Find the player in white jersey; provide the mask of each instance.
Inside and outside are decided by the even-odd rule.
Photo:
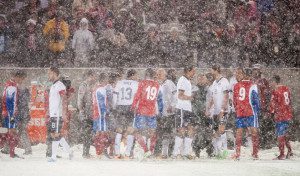
[[[72,159],[73,155],[73,152],[71,152],[70,147],[66,141],[64,137],[61,132],[61,130],[64,124],[67,117],[67,105],[65,100],[66,96],[66,88],[64,84],[60,81],[59,80],[59,72],[58,68],[52,68],[51,67],[48,73],[49,79],[53,83],[50,89],[49,96],[49,107],[50,127],[52,142],[52,156],[49,160],[49,162],[54,162],[56,161],[57,151],[60,144],[63,148],[63,150],[69,154],[69,159]]]
[[[176,111],[175,124],[177,128],[177,131],[175,139],[175,143],[173,153],[173,157],[176,158],[181,156],[179,155],[186,157],[190,159],[194,158],[194,154],[192,148],[192,143],[194,138],[195,132],[194,128],[195,122],[195,116],[193,112],[192,111],[192,104],[191,102],[193,98],[192,91],[192,87],[191,80],[195,74],[196,71],[194,66],[188,66],[184,68],[184,75],[178,80],[177,87],[177,100]],[[181,150],[183,147],[183,151]]]
[[[168,74],[164,69],[161,69],[157,70],[157,78],[160,83],[160,91],[162,92],[163,104],[164,106],[163,111],[162,118],[158,118],[158,123],[157,132],[158,138],[157,143],[155,149],[155,154],[159,156],[159,157],[162,156],[162,158],[167,158],[169,154],[168,150],[169,152],[170,141],[172,137],[172,133],[174,128],[174,122],[173,124],[174,118],[175,110],[177,99],[176,95],[177,89],[175,84],[172,80],[176,73],[172,69],[168,71]]]
[[[127,73],[126,79],[118,81],[115,87],[114,92],[116,96],[116,116],[117,124],[115,142],[115,158],[129,158],[131,154],[131,151],[133,146],[134,138],[133,134],[134,130],[132,124],[133,126],[133,123],[134,115],[130,109],[133,101],[133,99],[136,93],[138,88],[137,73],[135,70],[131,69]],[[127,144],[125,152],[125,156],[122,156],[120,152],[120,146],[122,138],[126,137],[127,139]]]
[[[213,139],[213,143],[215,150],[215,154],[218,155],[220,154],[221,150],[227,150],[227,140],[225,132],[229,106],[229,84],[228,80],[224,77],[222,75],[220,66],[214,65],[211,70],[211,72],[214,76],[215,80],[211,88],[212,90],[212,98],[210,104],[209,102],[209,107],[213,107],[212,118],[213,116],[213,128],[215,132]],[[211,112],[207,112],[208,115]]]

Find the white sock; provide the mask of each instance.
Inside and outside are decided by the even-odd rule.
[[[218,150],[218,138],[214,138],[212,139],[212,143],[214,150],[214,154],[217,155],[219,151]]]
[[[120,155],[120,145],[122,137],[122,134],[118,133],[117,132],[115,139],[115,155]]]
[[[222,148],[223,150],[227,150],[227,136],[225,132],[222,136],[221,134]]]
[[[134,140],[134,136],[132,135],[128,135],[127,138],[127,145],[125,153],[126,156],[130,156],[133,145]]]
[[[68,143],[67,142],[64,137],[62,137],[59,142],[59,143],[62,147],[64,152],[68,153],[68,154],[72,153],[70,151],[70,147]]]
[[[56,160],[57,153],[59,145],[60,142],[58,141],[52,141],[52,159],[55,160]]]
[[[252,139],[251,135],[246,138],[247,140],[247,147],[253,146],[252,145]]]
[[[168,156],[169,154],[168,155],[169,147],[169,140],[167,139],[163,139],[162,144],[162,155],[164,156]]]
[[[193,154],[192,153],[192,143],[193,139],[191,138],[185,137],[184,142],[184,153],[183,153],[185,156]]]
[[[175,138],[174,150],[173,151],[173,156],[177,156],[177,155],[181,154],[180,148],[182,147],[183,143],[183,139],[177,136]]]

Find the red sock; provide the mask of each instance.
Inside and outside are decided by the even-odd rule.
[[[148,152],[148,148],[143,137],[140,135],[137,136],[137,141],[140,145],[144,151],[144,152]]]
[[[242,135],[240,134],[236,134],[236,154],[238,158],[240,156],[242,141]]]
[[[292,150],[291,145],[289,139],[289,137],[287,136],[285,136],[285,144],[287,148],[289,153],[292,153]]]
[[[17,134],[16,136],[16,134],[8,133],[8,137],[7,137],[10,150],[9,153],[10,151],[10,157],[14,157],[15,155],[15,148],[18,144]]]
[[[253,150],[252,156],[257,156],[258,155],[259,145],[259,138],[257,134],[252,134],[252,138]]]
[[[284,152],[285,142],[285,136],[279,136],[278,139],[278,145],[280,153],[280,156],[284,156]]]
[[[151,137],[150,140],[150,150],[153,154],[156,144],[157,140],[157,136],[155,135]]]

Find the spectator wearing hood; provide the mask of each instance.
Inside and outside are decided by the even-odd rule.
[[[75,66],[79,67],[80,66],[87,66],[90,60],[90,56],[91,52],[94,48],[94,37],[91,31],[88,30],[89,26],[89,22],[86,18],[82,18],[80,22],[80,29],[76,31],[73,37],[72,44],[72,49],[74,50],[75,54],[75,60],[74,62]]]

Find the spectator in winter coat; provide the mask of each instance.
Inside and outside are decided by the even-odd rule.
[[[7,27],[5,23],[6,23],[6,19],[4,15],[0,15],[0,55],[1,55],[7,52],[8,51],[9,43],[9,28]]]
[[[66,43],[70,35],[69,31],[69,27],[67,23],[64,21],[63,16],[63,11],[59,10],[56,14],[55,18],[52,19],[47,22],[43,30],[43,33],[46,39],[50,53],[50,58],[52,62],[52,64],[57,64],[58,59],[60,59],[65,49],[66,45]]]
[[[167,55],[168,59],[165,60],[170,62],[166,64],[169,64],[167,65],[176,66],[174,65],[177,61],[177,64],[182,64],[188,61],[183,57],[186,56],[187,46],[185,42],[180,36],[180,29],[179,31],[178,27],[172,27],[169,32],[170,32],[169,35],[164,43],[163,48],[165,54]]]
[[[86,18],[82,18],[80,22],[80,29],[75,32],[72,43],[72,48],[75,52],[75,66],[79,67],[80,66],[87,66],[89,62],[90,58],[91,51],[93,50],[94,46],[94,37],[92,33],[88,29],[89,25],[87,24],[89,23],[87,19]]]
[[[76,14],[78,11],[82,11],[83,13],[87,13],[94,7],[93,0],[74,0],[72,6],[72,12],[73,16],[76,16]]]
[[[37,21],[32,19],[29,19],[26,23],[26,28],[24,33],[20,35],[18,46],[19,53],[23,56],[18,59],[19,61],[20,66],[30,66],[32,65],[32,61],[36,61],[40,63],[42,61],[39,56],[40,56],[40,53],[38,53],[41,48],[41,36],[38,35],[37,28]]]

